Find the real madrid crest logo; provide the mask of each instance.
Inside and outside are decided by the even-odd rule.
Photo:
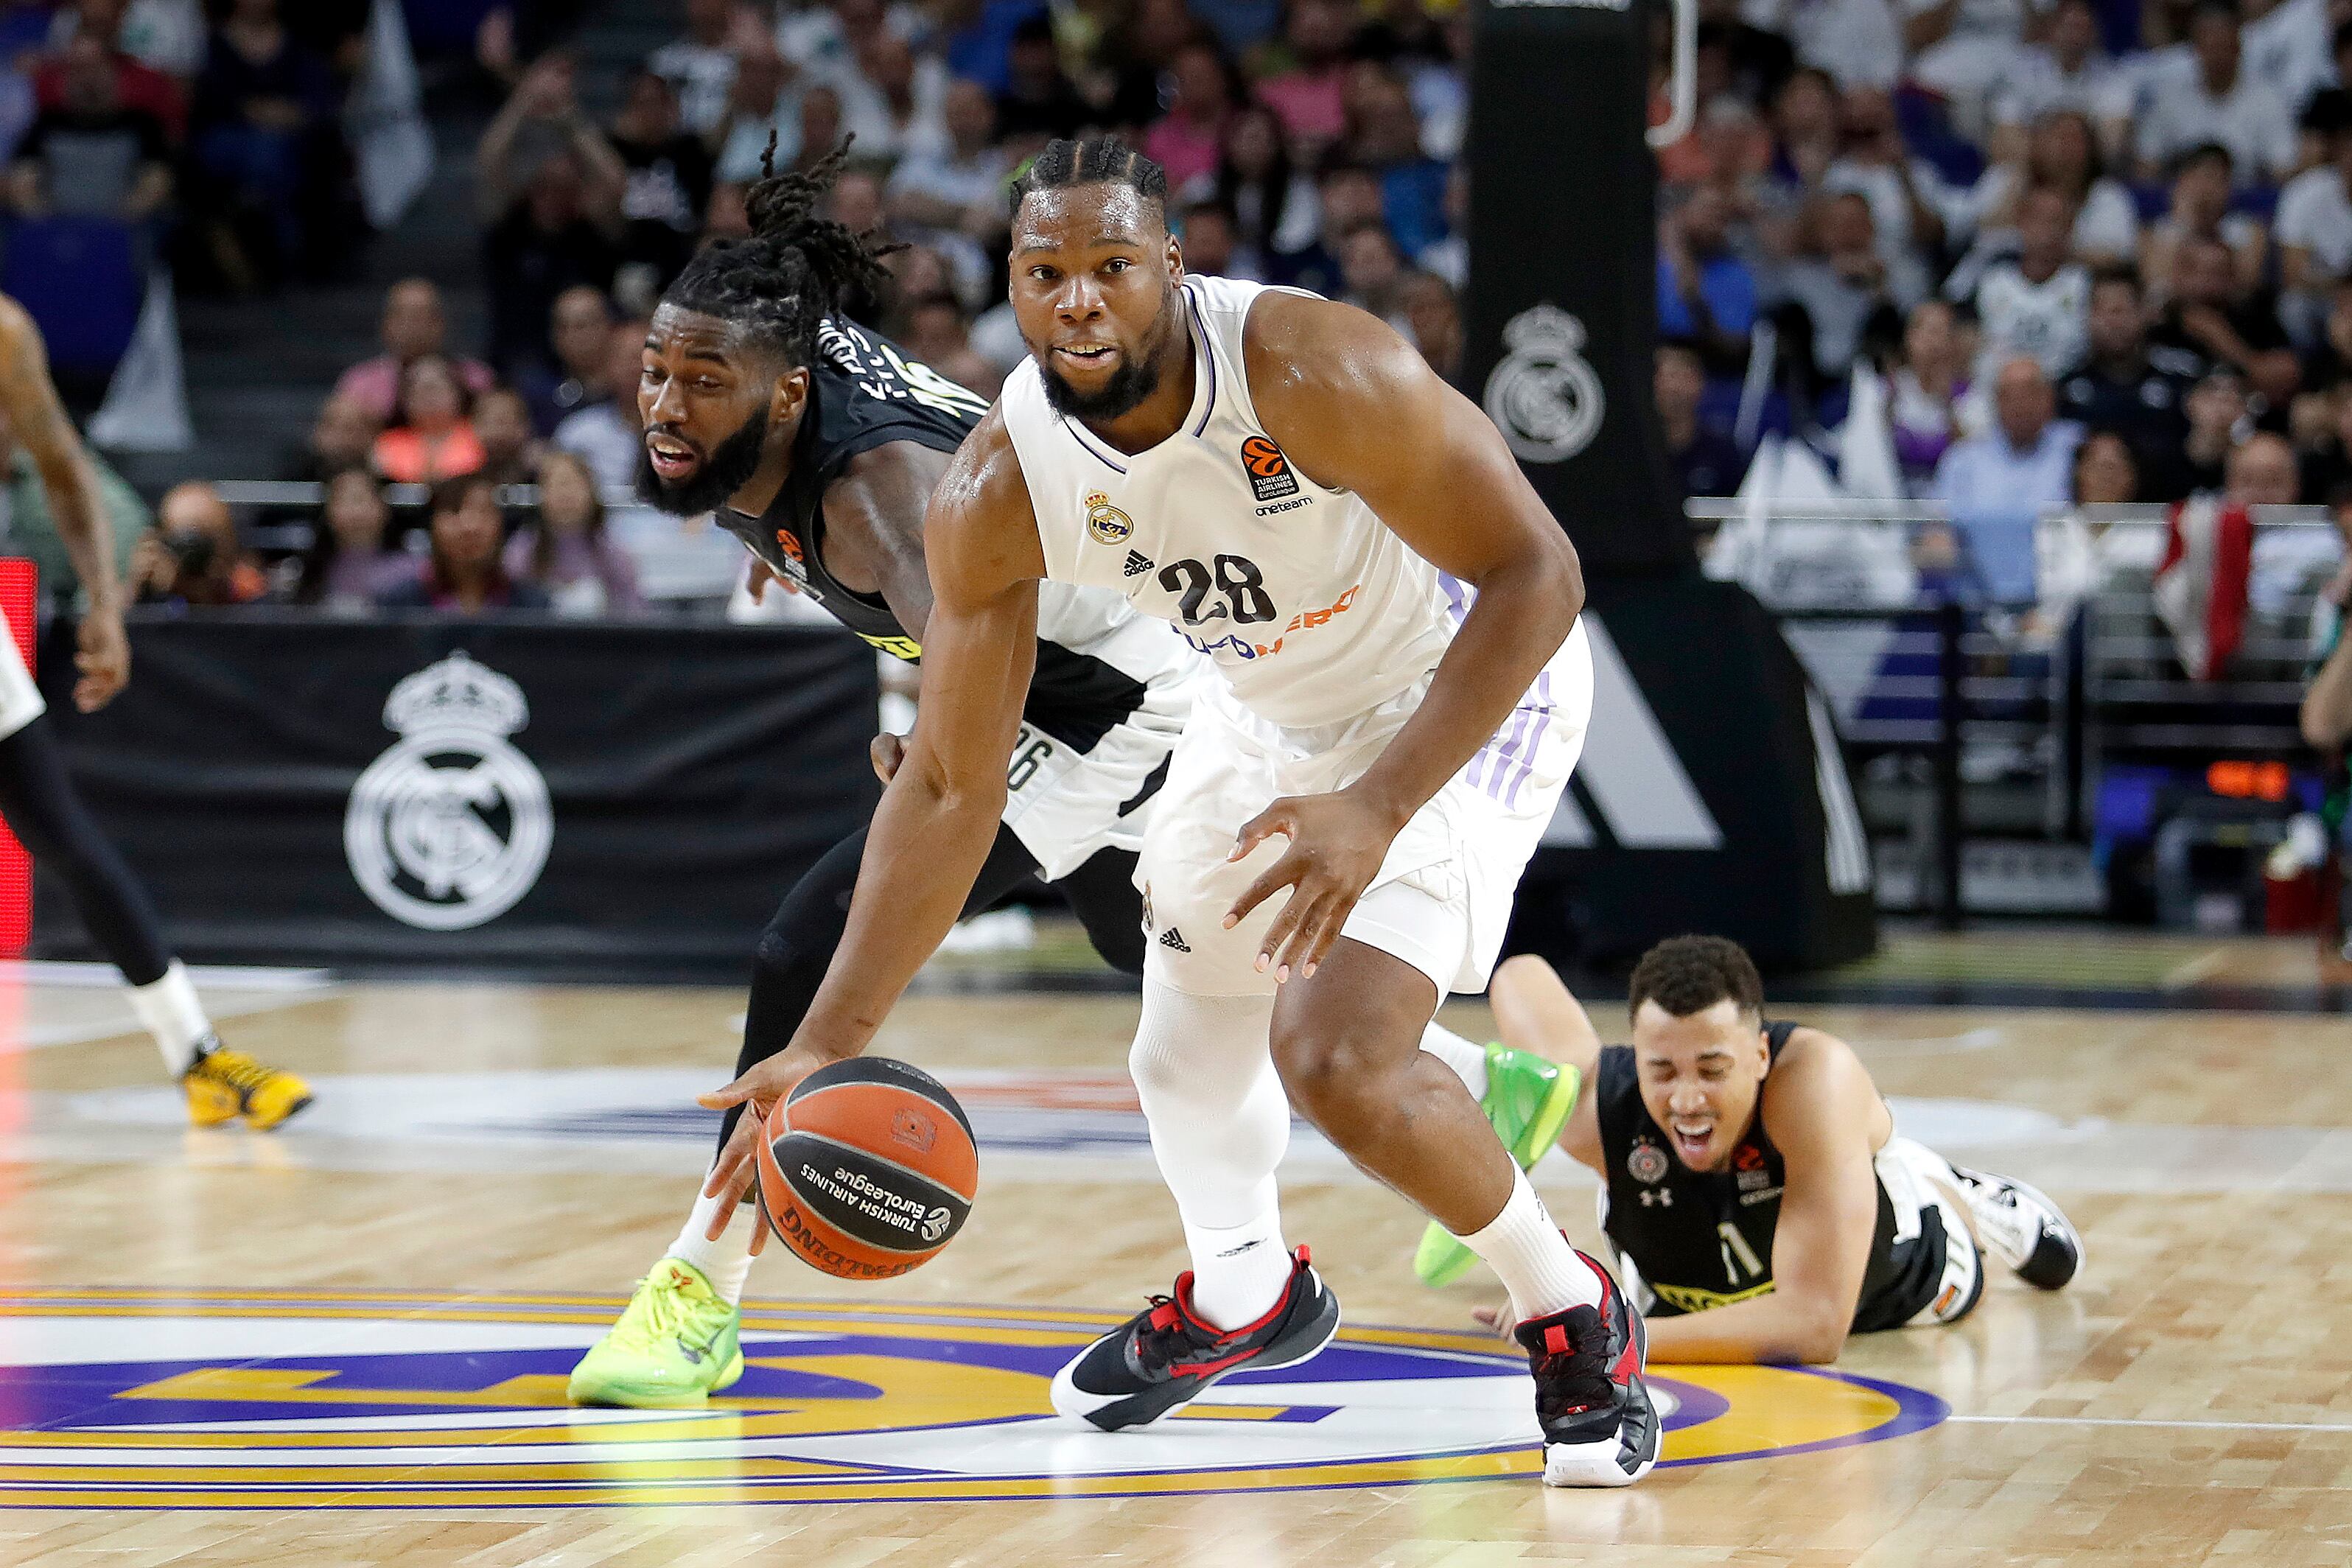
[[[1626,1161],[1626,1169],[1636,1182],[1652,1185],[1663,1181],[1669,1172],[1668,1155],[1655,1143],[1644,1140],[1636,1142],[1630,1150]]]
[[[1516,456],[1529,463],[1558,463],[1585,449],[1600,428],[1604,410],[1603,389],[1598,374],[1580,353],[1588,334],[1577,317],[1546,302],[1517,314],[1503,330],[1508,352],[1488,376],[1482,405]]]
[[[1087,532],[1097,542],[1114,546],[1124,542],[1132,534],[1133,523],[1127,514],[1110,503],[1107,494],[1094,490],[1086,496]]]
[[[360,775],[349,798],[344,836],[347,858],[358,885],[376,905],[404,922],[425,930],[456,931],[480,925],[512,907],[537,881],[551,846],[552,815],[547,786],[538,769],[505,738],[526,725],[530,710],[516,682],[478,663],[460,651],[398,682],[384,706],[383,721],[403,736]]]

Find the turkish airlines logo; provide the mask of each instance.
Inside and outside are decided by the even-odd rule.
[[[1245,440],[1241,448],[1241,455],[1257,500],[1264,502],[1297,494],[1300,488],[1289,467],[1286,457],[1276,443],[1263,436],[1254,436]]]

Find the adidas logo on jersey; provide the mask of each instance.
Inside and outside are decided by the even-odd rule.
[[[1178,952],[1189,953],[1192,951],[1189,945],[1182,938],[1179,930],[1172,926],[1159,936],[1159,944]]]
[[[1129,550],[1123,564],[1123,575],[1129,578],[1145,574],[1153,569],[1155,563],[1149,557],[1137,551]]]

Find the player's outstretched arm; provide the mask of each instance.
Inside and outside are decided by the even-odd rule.
[[[78,628],[76,705],[87,713],[112,700],[128,679],[130,658],[109,521],[99,497],[96,481],[78,436],[57,397],[37,327],[16,302],[0,298],[0,413],[38,470],[58,531],[89,600]]]
[[[1276,832],[1289,837],[1291,847],[1234,905],[1235,921],[1282,886],[1296,889],[1269,929],[1260,962],[1282,977],[1317,963],[1333,942],[1399,830],[1495,734],[1570,632],[1584,598],[1576,552],[1484,414],[1440,379],[1391,327],[1353,306],[1270,293],[1252,308],[1244,343],[1252,396],[1265,427],[1300,469],[1324,487],[1353,490],[1416,552],[1478,593],[1419,708],[1362,777],[1337,795],[1280,800],[1243,828],[1235,858]]]
[[[1650,1320],[1649,1359],[1660,1363],[1828,1363],[1841,1352],[1860,1300],[1878,1215],[1871,1133],[1880,1113],[1878,1095],[1865,1069],[1844,1043],[1816,1030],[1800,1030],[1773,1068],[1762,1112],[1765,1129],[1785,1161],[1785,1180],[1771,1255],[1772,1291],[1765,1296],[1685,1316]]]
[[[1006,797],[1005,771],[1034,665],[1038,582],[1045,571],[1026,488],[1002,423],[992,413],[961,450],[930,499],[926,526],[932,605],[926,623],[919,713],[902,761],[875,813],[844,938],[793,1045],[699,1101],[712,1110],[747,1102],[753,1113],[743,1117],[706,1185],[708,1194],[738,1199],[751,1179],[760,1115],[813,1070],[862,1051],[913,976],[954,926],[994,838]],[[732,1200],[721,1205],[711,1229],[717,1235],[733,1213]]]

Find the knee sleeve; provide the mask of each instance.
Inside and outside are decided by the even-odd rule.
[[[1141,1017],[1129,1060],[1161,1172],[1188,1225],[1213,1229],[1244,1224],[1273,1205],[1274,1173],[1287,1147],[1290,1110],[1270,1058],[1267,1042],[1272,997],[1206,996],[1184,993],[1147,979]]]

